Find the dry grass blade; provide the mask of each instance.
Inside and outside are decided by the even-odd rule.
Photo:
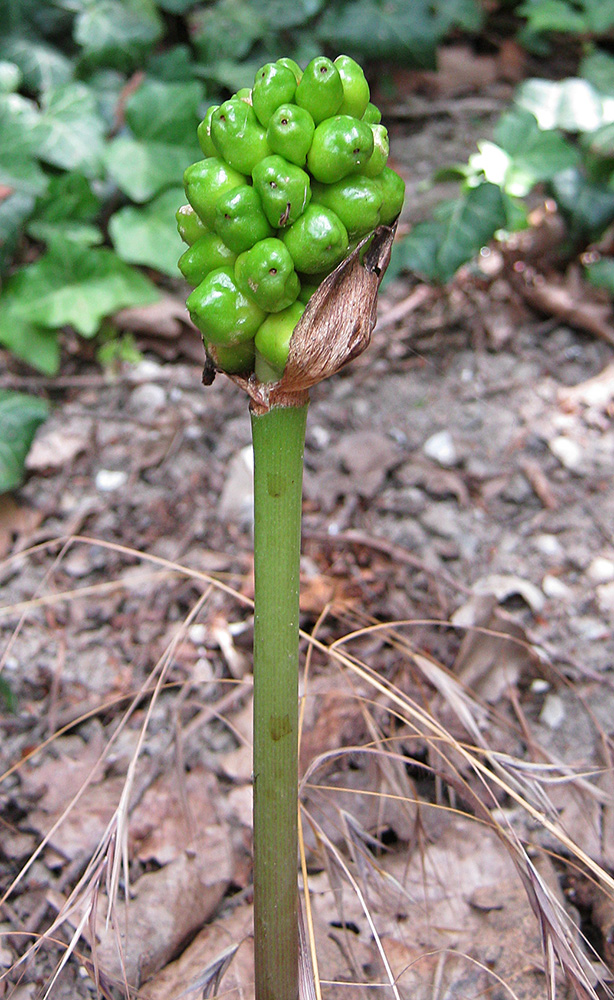
[[[221,952],[183,992],[180,996],[185,996],[197,990],[204,1000],[208,1000],[218,995],[222,978],[230,966],[241,944],[232,944]]]

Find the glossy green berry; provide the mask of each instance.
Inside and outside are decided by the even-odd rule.
[[[210,272],[205,278],[191,293],[186,304],[192,320],[202,333],[206,343],[223,346],[233,346],[252,339],[265,318],[265,314],[252,299],[247,298],[236,286],[232,269],[222,268]]]
[[[318,288],[320,283],[309,279],[314,277],[310,275],[305,277],[305,280],[301,280],[298,300],[306,305],[312,296]]]
[[[350,239],[362,236],[374,229],[379,223],[381,206],[383,198],[381,187],[375,180],[361,175],[354,175],[342,179],[334,184],[314,186],[312,203],[318,203],[332,209],[341,220],[346,228]]]
[[[252,104],[252,89],[247,87],[238,90],[234,96],[239,99],[244,101],[249,104]]]
[[[267,140],[273,153],[283,156],[288,161],[300,166],[305,164],[315,129],[315,124],[309,112],[293,104],[284,104],[277,108],[269,120],[267,131]]]
[[[295,103],[310,113],[316,125],[338,112],[343,100],[343,86],[339,72],[331,60],[323,56],[318,56],[308,64],[297,87],[295,97]]]
[[[316,180],[326,183],[333,183],[350,174],[358,172],[368,161],[374,150],[374,139],[372,130],[368,124],[347,115],[336,115],[323,121],[316,128],[307,159],[308,168]]]
[[[286,104],[292,101],[296,92],[297,82],[293,71],[288,67],[275,63],[268,63],[259,69],[256,75],[252,95],[252,102],[255,113],[261,124],[266,128],[273,114],[280,105]]]
[[[264,310],[271,313],[285,309],[295,301],[301,288],[294,266],[294,262],[290,253],[282,241],[275,238],[267,238],[258,242],[249,250],[238,257],[235,264],[235,279],[238,287]]]
[[[179,259],[178,264],[180,270],[188,283],[195,286],[201,283],[210,271],[223,267],[232,267],[236,259],[236,254],[230,250],[216,233],[205,233],[190,246]]]
[[[259,377],[258,355],[266,361],[272,370],[272,374],[278,378],[282,375],[288,358],[290,341],[294,330],[301,317],[305,307],[302,303],[296,302],[282,311],[268,316],[256,332],[254,341],[256,352],[256,373]],[[261,377],[261,381],[269,380]]]
[[[401,177],[393,170],[389,167],[385,167],[375,180],[379,184],[382,191],[382,204],[380,210],[380,223],[384,225],[389,225],[396,219],[402,209],[405,193],[405,183]]]
[[[215,213],[218,199],[227,192],[240,185],[245,184],[246,178],[219,158],[212,157],[197,162],[188,167],[184,173],[184,186],[188,200],[205,225],[210,229],[214,229]]]
[[[283,233],[282,238],[294,261],[296,270],[309,274],[316,274],[323,271],[331,270],[345,257],[349,244],[347,230],[337,215],[331,210],[321,205],[309,205],[301,217]]]
[[[198,239],[209,231],[205,225],[194,210],[191,205],[184,205],[179,208],[176,213],[177,229],[180,236],[183,241],[190,246]]]
[[[257,162],[270,153],[265,130],[257,118],[252,106],[245,101],[235,97],[223,103],[211,116],[211,136],[221,155],[230,166],[242,173],[249,174]]]
[[[379,124],[381,121],[381,113],[377,106],[370,102],[369,102],[362,116],[362,121],[368,124]]]
[[[218,199],[215,213],[214,228],[217,233],[231,250],[238,254],[250,248],[258,241],[272,235],[273,231],[266,217],[259,194],[254,187],[245,184],[233,189]]]
[[[345,55],[340,55],[333,62],[340,75],[343,88],[343,101],[337,113],[350,115],[358,118],[362,117],[370,101],[370,93],[369,86],[362,69],[356,61]]]
[[[205,157],[215,157],[219,156],[219,152],[211,136],[211,119],[213,114],[219,107],[213,104],[207,111],[204,118],[199,125],[197,131],[197,135],[199,144]]]
[[[382,124],[375,124],[370,126],[373,133],[374,143],[374,149],[369,159],[360,172],[368,177],[376,177],[381,173],[386,165],[389,154],[389,139],[387,130]]]
[[[248,374],[252,372],[254,367],[255,348],[253,338],[244,342],[235,345],[227,346],[215,345],[215,351],[217,364],[221,370],[230,374]]]
[[[282,156],[272,155],[260,161],[254,168],[252,174],[254,186],[261,198],[264,211],[269,222],[274,228],[283,228],[295,222],[303,213],[311,198],[310,180],[308,174],[298,166],[287,162]]]
[[[283,57],[277,60],[277,64],[284,66],[292,71],[295,77],[297,84],[300,83],[302,76],[302,71],[299,65],[292,59],[288,57]]]

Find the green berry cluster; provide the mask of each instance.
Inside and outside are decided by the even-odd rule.
[[[198,138],[205,158],[187,168],[183,180],[189,204],[177,212],[178,231],[189,247],[178,261],[181,272],[194,289],[186,301],[192,319],[202,333],[206,346],[214,348],[217,365],[229,373],[254,373],[263,383],[280,379],[287,360],[291,335],[316,287],[368,233],[381,224],[390,225],[399,214],[404,199],[404,182],[387,164],[389,141],[378,110],[370,101],[369,87],[360,65],[343,54],[334,61],[319,55],[302,71],[293,60],[284,58],[258,69],[252,90],[242,90],[219,106],[211,107],[198,128]]]

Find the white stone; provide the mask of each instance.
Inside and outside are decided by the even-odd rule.
[[[550,729],[558,729],[564,720],[566,713],[564,703],[560,696],[555,693],[551,693],[546,696],[540,715],[540,721]]]
[[[596,584],[606,583],[614,580],[614,560],[601,556],[597,556],[590,563],[586,571],[589,578]]]
[[[610,582],[602,584],[596,587],[596,595],[599,608],[603,614],[614,615],[614,581],[610,581]]]
[[[559,600],[570,600],[573,595],[571,588],[559,578],[551,574],[546,574],[542,581],[542,589],[548,598]]]
[[[535,537],[534,542],[536,549],[544,555],[556,558],[561,558],[564,554],[563,546],[555,535],[544,533]]]
[[[451,433],[447,430],[443,430],[432,435],[424,442],[423,447],[424,454],[435,461],[440,465],[446,467],[450,467],[456,465],[458,461],[458,454]]]
[[[248,445],[235,454],[230,461],[218,508],[219,516],[226,520],[244,522],[253,520],[253,453],[252,446]]]
[[[580,467],[582,460],[582,449],[578,443],[565,435],[558,435],[548,442],[551,451],[563,466],[571,471],[576,471]]]
[[[550,683],[543,678],[536,678],[531,682],[530,689],[533,693],[538,694],[543,694],[547,693],[550,689]]]
[[[95,480],[96,489],[102,492],[112,492],[120,488],[126,484],[128,478],[128,474],[121,470],[113,470],[101,469],[96,473]]]
[[[154,416],[162,410],[167,404],[166,392],[163,386],[153,383],[144,383],[135,387],[130,396],[129,405],[132,412],[136,414],[142,419],[146,420]]]

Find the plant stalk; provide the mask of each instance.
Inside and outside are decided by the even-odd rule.
[[[254,896],[255,1000],[298,1000],[298,891],[297,880],[299,590],[303,457],[307,406],[279,405],[262,414],[252,414],[254,462],[254,538],[255,572],[253,769],[254,775]]]

